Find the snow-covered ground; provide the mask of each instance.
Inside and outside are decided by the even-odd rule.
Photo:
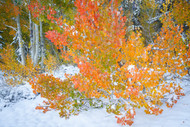
[[[106,113],[105,109],[91,109],[88,111],[84,111],[77,116],[71,116],[70,119],[66,120],[64,118],[60,118],[57,111],[51,111],[44,114],[43,112],[35,109],[38,104],[42,103],[43,99],[39,96],[35,97],[32,93],[30,86],[26,82],[26,85],[15,88],[11,88],[5,85],[3,78],[0,75],[0,103],[2,111],[0,111],[0,127],[122,127],[116,123],[116,120],[114,115]],[[167,108],[164,104],[162,107],[164,110],[162,114],[157,116],[151,115],[146,115],[143,111],[143,109],[137,109],[137,114],[134,121],[133,127],[190,127],[190,81],[182,79],[181,84],[185,91],[186,95],[179,100],[178,103],[173,106],[173,108]],[[63,66],[53,74],[57,77],[63,78],[65,72],[72,74],[79,72],[78,68],[70,66]],[[8,91],[9,94],[7,95],[3,92]],[[12,101],[16,99],[16,101]]]

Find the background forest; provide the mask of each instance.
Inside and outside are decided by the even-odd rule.
[[[117,123],[124,125],[132,125],[136,114],[135,109],[144,107],[144,111],[148,114],[158,115],[162,113],[161,105],[165,104],[169,107],[172,107],[180,97],[185,95],[180,83],[175,83],[176,79],[179,79],[190,74],[190,46],[189,42],[190,26],[190,0],[0,0],[0,17],[1,21],[0,26],[0,69],[3,73],[7,83],[12,86],[22,85],[26,82],[29,82],[35,94],[47,99],[44,104],[36,107],[36,109],[43,110],[44,113],[51,110],[58,110],[61,117],[69,118],[72,115],[76,115],[90,107],[97,108],[105,107],[108,113],[112,113],[116,115]],[[62,65],[72,65],[78,67],[80,72],[72,75],[65,74],[66,79],[56,78],[55,76],[47,74],[59,68]]]

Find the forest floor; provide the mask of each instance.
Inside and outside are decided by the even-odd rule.
[[[36,110],[35,111],[35,107],[39,104],[41,104],[44,99],[39,96],[35,96],[32,92],[31,86],[27,83],[21,86],[17,86],[13,88],[9,86],[7,86],[1,72],[0,75],[0,127],[121,127],[121,125],[117,124],[114,114],[107,114],[105,108],[101,109],[89,109],[91,110],[81,112],[78,116],[71,116],[70,119],[66,120],[64,118],[60,118],[57,111],[51,111],[44,114],[42,111]],[[162,106],[163,112],[162,114],[157,116],[153,115],[148,115],[143,112],[143,109],[137,109],[136,116],[132,127],[190,127],[190,81],[188,81],[189,77],[185,77],[184,79],[180,80],[181,85],[184,89],[185,94],[172,108],[168,108],[164,105]],[[64,73],[73,74],[79,72],[78,67],[68,66],[61,66],[58,70],[54,72],[54,76],[59,77],[64,79]]]

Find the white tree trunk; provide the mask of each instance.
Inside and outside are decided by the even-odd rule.
[[[39,25],[35,24],[35,40],[36,38],[35,47],[35,51],[34,62],[34,66],[36,66],[38,62],[39,54],[39,33],[38,26]]]
[[[33,46],[32,53],[33,51],[33,56],[32,59],[34,64],[34,58],[35,60],[34,56],[35,57],[36,48],[35,44],[36,46],[36,38],[35,33],[36,35],[35,30],[35,24],[33,22],[33,45],[32,48]]]
[[[18,13],[17,20],[17,31],[18,35],[19,47],[19,53],[21,57],[21,64],[24,65],[25,65],[26,61],[25,59],[24,48],[24,43],[22,39],[21,31],[20,20],[20,16]]]
[[[34,33],[33,24],[31,18],[31,14],[29,10],[29,17],[30,31],[30,51],[32,62],[34,62],[34,56],[35,52],[33,51],[35,51],[34,42]]]
[[[41,19],[40,20],[40,33],[41,47],[41,67],[44,68],[44,43],[43,32],[43,28],[42,24],[43,26]]]

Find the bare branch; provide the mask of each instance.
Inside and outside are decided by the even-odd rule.
[[[166,14],[168,14],[170,12],[169,11],[165,12],[165,13],[155,17],[148,20],[147,21],[148,24],[151,24],[158,20],[160,19],[158,18],[160,18]]]
[[[4,24],[5,26],[14,30],[17,31],[17,29],[15,27]]]

